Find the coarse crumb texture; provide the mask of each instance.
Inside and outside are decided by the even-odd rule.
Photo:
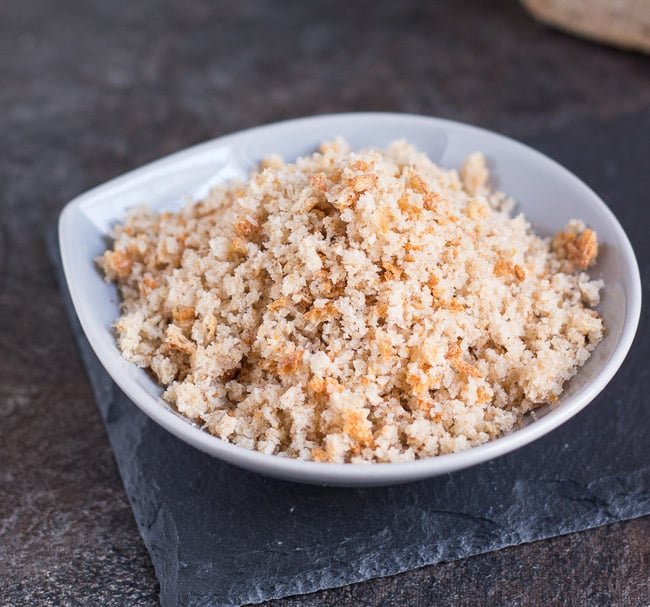
[[[602,285],[584,272],[597,255],[596,234],[575,220],[551,240],[535,236],[522,215],[510,217],[512,201],[487,187],[488,173],[481,153],[470,154],[460,171],[442,169],[402,140],[385,149],[354,152],[339,138],[289,165],[273,156],[245,184],[231,183],[215,188],[207,198],[175,212],[153,213],[137,208],[114,230],[115,244],[98,261],[108,279],[118,283],[123,313],[116,323],[118,345],[126,359],[150,370],[165,389],[164,398],[215,435],[240,446],[272,454],[326,462],[397,462],[455,452],[491,440],[513,429],[528,410],[555,400],[603,335],[602,320],[594,310]]]

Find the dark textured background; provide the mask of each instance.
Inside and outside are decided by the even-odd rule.
[[[156,605],[158,590],[150,561],[139,537],[70,332],[46,252],[44,236],[67,201],[85,189],[161,155],[239,128],[299,115],[352,110],[407,111],[452,118],[488,127],[534,143],[569,129],[603,130],[602,147],[615,137],[630,138],[636,151],[648,140],[647,119],[650,102],[650,59],[577,40],[541,27],[529,19],[515,2],[321,2],[317,3],[105,1],[2,0],[0,14],[0,383],[0,605]],[[650,521],[648,517],[304,597],[276,601],[274,605],[541,605],[650,605]],[[637,206],[622,222],[637,244],[647,242],[649,172],[626,172],[626,158],[616,157],[594,174],[594,150],[557,147],[553,155],[588,181],[608,202],[620,195],[617,184],[621,180]],[[639,259],[646,279],[650,265],[647,255]],[[643,364],[637,364],[635,374],[647,373]],[[642,324],[648,337],[647,311]]]

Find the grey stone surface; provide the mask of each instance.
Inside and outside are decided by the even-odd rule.
[[[102,369],[76,325],[76,335],[135,515],[161,584],[161,605],[237,605],[339,586],[589,528],[650,513],[650,444],[645,423],[650,412],[647,338],[647,321],[644,317],[639,341],[622,373],[590,407],[557,431],[507,456],[464,471],[403,486],[359,490],[312,487],[273,480],[232,467],[195,450],[156,426],[129,401]],[[550,152],[572,158],[586,158],[586,177],[598,181],[610,157],[629,158],[631,165],[608,171],[622,183],[610,192],[602,183],[615,211],[624,199],[620,214],[623,223],[642,222],[644,216],[635,179],[626,179],[626,170],[633,175],[642,169],[645,141],[634,137],[634,132],[650,132],[650,111],[603,126],[588,120],[555,136],[544,136],[538,143]],[[649,245],[636,241],[643,268],[648,270]],[[604,138],[608,148],[595,145]]]
[[[588,181],[616,210],[637,247],[646,286],[649,279],[648,238],[647,112],[650,105],[650,59],[641,55],[616,51],[550,31],[529,20],[515,0],[438,2],[434,0],[285,2],[198,0],[65,0],[3,0],[0,4],[0,438],[0,606],[152,606],[158,604],[159,589],[149,555],[142,542],[71,331],[46,252],[44,237],[66,202],[88,188],[164,154],[237,129],[289,117],[333,111],[368,110],[408,111],[463,120],[525,139],[552,154]],[[534,606],[551,604],[612,607],[650,605],[650,516],[326,591],[273,601],[277,607],[327,605],[455,605]],[[648,313],[646,309],[634,352],[604,397],[614,403],[612,416],[603,420],[593,439],[608,445],[610,428],[624,423],[616,411],[630,399],[647,399]],[[612,470],[642,445],[618,440],[618,451],[610,450]],[[579,427],[574,425],[573,448],[589,453]],[[647,425],[647,408],[637,423]],[[574,423],[592,414],[589,407]]]

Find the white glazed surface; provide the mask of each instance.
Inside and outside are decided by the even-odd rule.
[[[539,438],[575,415],[602,391],[622,363],[632,343],[640,315],[641,299],[640,276],[632,248],[618,221],[600,198],[575,176],[550,159],[524,145],[485,130],[445,120],[402,114],[356,113],[303,118],[251,129],[194,146],[124,175],[79,196],[65,207],[59,221],[59,241],[66,280],[80,324],[99,360],[116,383],[144,413],[179,438],[209,454],[237,466],[282,479],[309,483],[345,486],[368,486],[401,483],[452,472],[502,455]],[[93,260],[104,251],[112,224],[123,219],[127,208],[145,203],[154,210],[179,208],[189,196],[203,193],[209,185],[235,177],[244,178],[263,156],[278,153],[287,161],[314,151],[320,142],[340,135],[346,138],[353,149],[385,145],[396,139],[407,139],[444,168],[459,168],[465,156],[474,151],[483,151],[491,172],[491,184],[514,198],[539,235],[549,235],[562,228],[570,218],[579,218],[598,233],[600,248],[598,262],[589,274],[606,282],[598,310],[605,320],[606,336],[587,363],[568,384],[557,404],[537,409],[522,428],[506,436],[467,451],[404,463],[360,464],[338,464],[307,462],[250,451],[216,438],[174,411],[161,397],[161,388],[141,369],[121,358],[111,328],[119,313],[117,292],[114,285],[105,283]]]

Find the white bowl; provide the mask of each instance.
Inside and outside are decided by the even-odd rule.
[[[500,456],[541,437],[576,414],[600,393],[621,365],[631,345],[639,319],[641,303],[640,275],[631,245],[615,217],[599,197],[571,173],[553,161],[523,144],[481,129],[441,119],[401,114],[363,113],[302,118],[256,128],[206,142],[157,161],[93,189],[67,204],[59,220],[60,247],[66,279],[77,315],[93,349],[110,376],[143,412],[177,437],[211,455],[235,465],[270,476],[308,483],[348,486],[384,485],[411,481],[451,472]],[[145,203],[152,209],[178,208],[188,195],[207,190],[207,185],[236,176],[245,178],[262,157],[276,152],[289,161],[314,151],[321,141],[340,135],[346,138],[353,148],[384,145],[400,137],[410,141],[442,167],[459,167],[467,154],[479,150],[485,154],[495,186],[513,196],[538,234],[548,235],[562,228],[570,218],[580,218],[596,231],[602,244],[598,262],[590,274],[606,282],[598,310],[605,320],[606,336],[582,370],[570,381],[556,405],[545,407],[528,416],[524,427],[498,439],[465,451],[406,463],[340,464],[308,462],[250,451],[216,438],[173,410],[161,397],[161,389],[146,373],[120,356],[111,328],[118,315],[118,297],[114,285],[106,284],[92,261],[105,250],[110,226],[124,218],[126,208]]]

